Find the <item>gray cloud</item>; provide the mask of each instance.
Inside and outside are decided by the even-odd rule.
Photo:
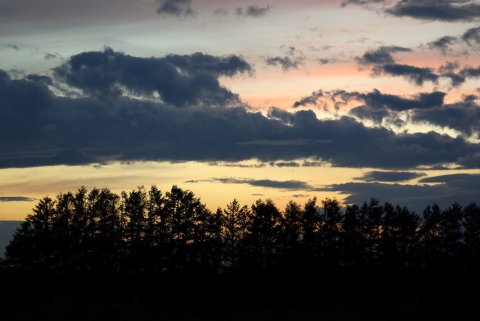
[[[249,17],[258,18],[267,15],[271,8],[267,4],[265,7],[261,7],[256,5],[250,5],[244,8],[240,7],[239,7],[235,9],[235,14],[240,17]]]
[[[471,46],[480,44],[480,27],[476,27],[466,30],[464,33],[461,37],[463,41],[464,41]]]
[[[36,199],[32,198],[21,196],[2,196],[4,197],[0,197],[0,202],[30,202],[35,200]]]
[[[428,68],[424,68],[396,63],[393,54],[400,52],[411,52],[411,49],[397,46],[382,46],[374,50],[367,51],[360,57],[355,58],[360,65],[373,67],[372,71],[376,75],[384,74],[394,76],[400,76],[404,77],[418,85],[423,85],[425,81],[438,82],[439,76],[434,73],[432,69]]]
[[[400,52],[409,52],[413,51],[409,48],[395,46],[382,46],[376,49],[367,51],[360,57],[356,58],[357,62],[362,65],[376,65],[393,64],[395,61],[392,54]]]
[[[220,161],[231,162],[253,159],[263,162],[286,162],[305,158],[316,164],[330,163],[336,166],[386,168],[400,169],[458,162],[477,169],[480,165],[472,161],[480,152],[480,145],[434,133],[397,134],[385,128],[370,128],[350,117],[335,119],[318,119],[312,110],[292,112],[277,110],[266,116],[243,107],[222,105],[207,94],[213,90],[209,87],[190,93],[183,82],[165,76],[168,88],[161,81],[162,94],[168,90],[174,93],[185,92],[191,103],[187,104],[172,98],[154,101],[123,96],[125,87],[147,94],[159,77],[155,68],[157,63],[167,61],[165,70],[169,71],[170,65],[183,67],[182,75],[200,74],[208,79],[219,74],[232,75],[248,66],[237,59],[233,60],[199,54],[148,59],[131,57],[125,54],[97,52],[77,55],[59,69],[66,72],[58,81],[64,80],[84,90],[84,96],[57,96],[48,87],[48,77],[32,75],[12,80],[7,73],[0,71],[0,136],[16,138],[0,141],[0,168],[66,164],[67,165],[101,163],[116,161],[186,161],[190,160],[210,162]],[[111,94],[113,84],[124,83],[117,95]],[[222,92],[229,91],[223,87],[213,86]]]
[[[267,65],[274,66],[281,66],[284,71],[286,71],[290,69],[298,69],[298,67],[302,64],[304,59],[302,58],[297,58],[286,56],[275,56],[271,57],[267,57],[266,60]]]
[[[451,50],[450,46],[456,43],[459,40],[455,37],[451,36],[444,36],[439,38],[434,41],[428,43],[427,46],[429,49],[441,51],[443,54],[447,54]]]
[[[315,105],[317,102],[319,98],[323,97],[323,95],[324,95],[322,90],[320,90],[313,92],[311,95],[303,97],[298,101],[293,104],[293,107],[296,108],[300,107],[304,107],[308,105]]]
[[[18,46],[14,44],[8,43],[4,43],[6,44],[0,44],[0,48],[10,49],[15,51],[19,51],[20,50],[19,46]]]
[[[336,191],[348,195],[345,202],[352,203],[360,203],[373,197],[396,204],[406,205],[420,212],[427,205],[435,202],[444,207],[451,205],[455,201],[465,205],[471,202],[479,201],[480,195],[480,174],[454,174],[452,175],[446,175],[430,178],[425,178],[420,181],[423,183],[438,183],[434,185],[409,185],[374,183],[353,183],[355,182],[332,185],[323,189],[327,191]]]
[[[480,18],[480,5],[476,1],[464,0],[402,0],[385,10],[386,12],[395,16],[404,17],[409,17],[417,19],[430,20],[437,20],[454,22],[457,21],[468,21]]]
[[[480,106],[473,101],[466,99],[464,101],[452,104],[448,104],[443,106],[438,106],[428,109],[414,111],[411,116],[413,121],[422,122],[427,122],[438,126],[452,128],[462,133],[467,136],[477,135],[480,130]]]
[[[300,65],[304,65],[305,58],[304,54],[293,46],[289,46],[287,47],[283,46],[280,48],[285,48],[286,54],[283,56],[274,56],[266,57],[265,61],[266,61],[267,65],[274,66],[281,66],[284,71],[288,71],[290,69],[298,69]]]
[[[384,0],[344,0],[341,5],[343,7],[344,7],[351,4],[358,5],[366,5],[374,3],[382,3],[386,1]]]
[[[262,187],[278,189],[287,190],[310,190],[313,188],[305,182],[294,180],[280,181],[265,179],[257,180],[259,179],[239,178],[213,178],[205,180],[189,180],[184,183],[195,183],[206,182],[228,184],[245,184],[256,187]]]
[[[183,16],[184,17],[197,15],[196,11],[192,9],[192,0],[157,0],[159,6],[157,9],[157,13],[160,15],[171,15],[179,17]]]
[[[425,67],[420,67],[396,63],[392,53],[410,51],[410,49],[406,48],[392,46],[388,47],[383,46],[377,49],[367,51],[361,57],[357,57],[356,60],[361,66],[371,66],[373,75],[386,75],[403,77],[421,87],[426,82],[436,83],[442,78],[450,80],[452,86],[458,86],[462,84],[469,78],[475,78],[480,77],[480,68],[463,67],[463,69],[459,69],[457,64],[449,63],[445,66],[440,67],[438,71]]]
[[[199,53],[188,55],[170,55],[159,58],[145,58],[133,57],[107,48],[102,52],[86,52],[73,56],[69,60],[59,67],[55,68],[55,75],[57,79],[82,90],[89,95],[101,97],[110,97],[117,96],[127,93],[148,96],[158,93],[161,99],[166,103],[178,106],[182,106],[206,102],[210,105],[224,104],[237,100],[238,96],[220,85],[217,77],[224,76],[231,77],[238,73],[251,73],[252,67],[240,57],[236,56],[216,57]]]
[[[371,171],[366,173],[361,177],[355,179],[370,182],[401,182],[419,178],[426,175],[425,173],[414,172],[402,171]]]
[[[434,83],[438,82],[439,76],[435,74],[431,68],[419,67],[409,65],[399,64],[388,64],[383,66],[383,73],[388,74],[394,76],[402,76],[410,80],[416,84],[420,86],[424,84],[424,83],[428,81]]]

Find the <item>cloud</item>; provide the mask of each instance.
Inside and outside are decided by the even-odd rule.
[[[36,201],[34,200],[36,199],[27,197],[19,196],[2,196],[4,197],[0,197],[0,202],[27,202]]]
[[[424,109],[443,105],[446,93],[437,91],[429,93],[419,93],[411,98],[407,98],[395,95],[381,93],[379,90],[375,89],[371,92],[356,97],[363,99],[367,105],[378,109],[381,108],[385,108],[396,111],[403,111],[413,109]]]
[[[393,53],[404,52],[409,52],[413,51],[409,48],[395,46],[382,46],[373,50],[369,50],[364,53],[362,57],[357,57],[356,59],[359,64],[364,65],[376,65],[393,64],[395,61],[392,55]]]
[[[480,17],[480,5],[476,1],[462,0],[402,0],[385,10],[388,13],[400,17],[408,17],[425,20],[436,20],[452,22],[461,21],[471,21]]]
[[[461,35],[457,36],[444,36],[437,39],[431,42],[427,43],[427,48],[431,50],[439,50],[445,55],[452,52],[451,46],[458,43],[464,43],[471,47],[476,46],[480,44],[480,27],[475,27],[467,30]]]
[[[364,105],[358,106],[351,109],[349,113],[361,119],[368,119],[373,121],[378,124],[381,124],[384,119],[388,119],[390,121],[400,126],[404,124],[398,117],[397,113],[414,109],[427,109],[429,108],[443,105],[446,94],[442,92],[420,93],[410,98],[407,98],[395,95],[381,93],[379,90],[376,89],[371,92],[366,94],[359,93],[357,92],[349,93],[348,97],[363,101]]]
[[[343,7],[344,7],[351,4],[358,5],[367,5],[373,3],[382,3],[386,1],[384,0],[344,0],[341,5]]]
[[[461,39],[471,46],[478,45],[480,44],[480,27],[476,27],[466,30],[464,33],[461,37]]]
[[[304,53],[292,46],[286,47],[286,49],[286,55],[282,56],[272,56],[265,58],[267,65],[274,66],[281,66],[284,71],[288,71],[290,69],[298,69],[300,65],[304,64],[305,58]],[[283,45],[282,48],[285,48]]]
[[[366,173],[361,177],[355,179],[370,182],[401,182],[419,178],[426,175],[425,173],[414,172],[402,171],[371,171]]]
[[[250,66],[234,58],[216,57],[197,54],[186,56],[171,55],[161,58],[138,58],[109,51],[76,55],[59,68],[64,74],[57,77],[58,85],[74,84],[85,92],[80,96],[57,95],[50,90],[46,76],[31,75],[13,80],[6,72],[0,71],[0,136],[14,138],[0,141],[0,168],[51,165],[101,164],[116,161],[176,161],[233,162],[255,159],[261,162],[286,162],[303,159],[320,164],[328,163],[335,166],[401,169],[459,162],[478,168],[480,164],[472,161],[480,151],[480,145],[465,140],[435,133],[396,133],[385,128],[369,128],[349,116],[336,119],[319,119],[311,109],[292,112],[273,110],[267,115],[252,111],[238,103],[233,106],[210,97],[229,90],[220,86],[211,87],[201,84],[186,86],[192,74],[209,79],[221,74],[232,75]],[[134,90],[138,93],[147,93],[158,88],[161,95],[185,93],[189,103],[185,103],[185,98],[154,100],[127,96],[127,92]],[[119,94],[109,94],[120,83]],[[165,75],[158,70],[169,71],[171,67],[175,70]],[[183,81],[175,81],[177,76]],[[167,88],[161,80],[169,84]]]
[[[296,180],[280,181],[265,179],[257,180],[259,179],[241,178],[212,178],[205,180],[189,180],[184,183],[193,183],[208,182],[212,183],[233,184],[244,184],[256,187],[262,187],[278,189],[287,190],[310,190],[313,188],[305,182]]]
[[[447,127],[455,130],[467,136],[477,135],[477,138],[480,130],[480,106],[473,101],[467,99],[463,101],[442,106],[437,106],[432,108],[413,111],[411,115],[413,121],[422,122],[427,122],[442,127]]]
[[[16,44],[7,43],[5,44],[0,44],[0,48],[10,49],[16,51],[20,51],[20,50],[19,46],[15,45]]]
[[[342,105],[348,104],[352,102],[359,102],[364,104],[356,107],[350,109],[350,114],[362,119],[370,119],[380,124],[384,118],[391,118],[395,116],[392,112],[400,112],[415,109],[421,109],[430,108],[443,105],[446,93],[438,91],[427,93],[421,93],[408,97],[401,96],[382,93],[377,88],[372,91],[367,93],[355,92],[349,92],[342,90],[337,90],[324,92],[320,90],[316,91],[296,102],[293,107],[305,106],[309,104],[317,104],[318,100],[322,99],[322,103],[326,106],[327,100],[333,103],[337,109]],[[269,115],[287,121],[289,114],[277,109],[271,109]]]
[[[388,64],[383,66],[383,73],[388,74],[394,76],[402,76],[410,80],[416,84],[420,86],[424,84],[424,83],[428,81],[434,83],[438,82],[439,76],[433,72],[431,68],[419,67],[409,65],[399,64]]]
[[[357,183],[353,182],[333,185],[323,189],[326,191],[335,191],[347,195],[346,202],[358,204],[373,197],[396,204],[406,205],[420,212],[428,205],[437,202],[441,207],[446,207],[450,205],[455,201],[465,205],[477,201],[480,197],[480,186],[478,183],[480,179],[480,174],[453,174],[421,179],[421,182],[430,184],[418,185],[408,185],[377,183]],[[437,184],[431,185],[433,183]]]
[[[323,91],[321,90],[317,90],[319,91],[312,92],[312,94],[308,96],[306,96],[302,98],[298,101],[293,104],[293,107],[296,108],[300,107],[304,107],[308,105],[315,105],[317,102],[319,98],[323,97]]]
[[[236,101],[238,97],[219,83],[218,78],[222,76],[231,77],[239,73],[247,73],[252,71],[251,67],[243,58],[236,56],[215,57],[201,53],[195,53],[191,55],[169,55],[158,58],[143,58],[130,56],[120,52],[116,52],[109,48],[101,52],[86,52],[73,56],[66,62],[54,70],[57,79],[73,87],[80,89],[86,94],[98,97],[111,97],[129,94],[148,96],[158,94],[165,103],[177,106],[183,106],[205,102],[211,105],[225,104],[229,102]]]
[[[239,17],[249,17],[258,18],[267,15],[271,8],[267,4],[265,7],[261,7],[256,5],[250,5],[244,8],[240,7],[239,7],[235,9],[235,14]]]
[[[392,53],[412,51],[407,48],[392,46],[388,47],[382,46],[377,49],[367,51],[360,57],[356,58],[357,63],[362,66],[371,66],[373,75],[386,75],[403,77],[421,87],[426,82],[430,82],[436,84],[441,78],[450,80],[452,86],[458,86],[464,83],[467,78],[475,78],[480,77],[480,68],[472,68],[467,66],[462,69],[458,70],[458,65],[453,63],[449,63],[445,66],[440,67],[437,71],[431,68],[414,66],[410,65],[396,63]]]
[[[446,54],[451,51],[451,50],[450,46],[456,43],[459,40],[455,37],[451,36],[444,36],[439,38],[434,41],[427,43],[427,47],[432,50],[438,50],[442,52],[444,54]]]
[[[359,64],[365,66],[373,66],[372,72],[376,75],[384,74],[394,76],[400,76],[404,77],[418,85],[423,85],[425,81],[438,82],[439,76],[434,73],[432,69],[428,68],[423,68],[409,65],[397,64],[392,54],[400,52],[411,52],[411,49],[397,46],[382,46],[374,50],[367,51],[360,57],[355,58]]]
[[[298,69],[299,65],[303,64],[304,59],[300,58],[294,58],[286,56],[276,56],[272,57],[267,57],[266,60],[267,65],[274,66],[281,66],[284,71],[288,71],[290,69]]]
[[[196,11],[192,9],[192,0],[158,0],[159,7],[157,9],[157,13],[160,15],[171,15],[179,17],[183,16],[184,17],[197,15]]]

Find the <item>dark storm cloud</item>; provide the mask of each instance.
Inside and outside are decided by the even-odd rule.
[[[237,100],[237,96],[221,85],[217,78],[221,76],[233,76],[238,73],[248,73],[252,70],[249,64],[239,56],[218,57],[197,53],[190,55],[170,55],[159,58],[142,58],[130,56],[107,48],[102,52],[86,52],[73,56],[66,62],[55,70],[55,75],[59,80],[82,90],[86,94],[99,97],[108,97],[117,96],[127,93],[150,96],[157,92],[164,102],[177,106],[181,106],[206,102],[211,105],[225,104],[229,102]]]
[[[262,187],[278,189],[287,190],[310,190],[313,188],[305,182],[296,180],[280,181],[265,179],[257,180],[259,179],[241,178],[212,178],[205,180],[189,180],[184,183],[195,183],[208,182],[212,183],[235,184],[245,184],[256,187]]]
[[[258,18],[267,15],[270,10],[270,6],[266,5],[265,7],[261,7],[256,5],[250,5],[244,8],[240,7],[239,7],[235,9],[235,14],[240,17],[249,17]]]
[[[19,196],[2,196],[4,197],[0,197],[0,202],[27,202],[34,201],[35,199],[27,197]]]
[[[219,161],[232,162],[254,159],[264,162],[287,162],[299,159],[308,159],[316,163],[328,162],[336,166],[387,168],[397,169],[457,162],[470,165],[480,151],[480,145],[434,133],[397,134],[385,128],[370,128],[349,117],[334,119],[318,119],[312,110],[292,112],[272,110],[268,116],[237,106],[211,105],[212,97],[193,87],[194,94],[188,92],[184,83],[165,76],[168,87],[164,83],[154,86],[146,82],[156,83],[163,75],[156,67],[160,60],[168,66],[182,66],[182,75],[172,74],[177,77],[198,73],[207,78],[222,74],[232,75],[239,71],[237,58],[233,64],[228,59],[196,54],[189,56],[167,56],[163,58],[136,58],[108,51],[75,56],[57,70],[64,74],[58,77],[84,90],[85,96],[56,96],[49,88],[48,82],[41,76],[30,75],[14,80],[5,72],[0,72],[0,136],[9,138],[0,140],[0,168],[37,166],[42,165],[106,163],[112,161]],[[191,103],[179,108],[177,100],[164,98],[163,102],[138,99],[120,95],[101,95],[105,91],[110,94],[113,84],[123,84],[118,90],[136,90],[145,93],[158,87],[163,88],[161,92],[185,92]],[[480,163],[469,166],[479,168]],[[228,90],[217,86],[217,90]],[[243,64],[241,70],[249,67]]]
[[[444,208],[450,205],[455,201],[465,205],[480,199],[480,175],[476,174],[454,174],[452,175],[446,175],[430,178],[425,178],[420,181],[423,183],[438,183],[434,185],[409,185],[374,183],[350,183],[338,184],[324,188],[327,191],[336,191],[348,195],[345,202],[358,204],[373,197],[396,204],[407,205],[420,212],[427,205],[435,202]]]
[[[403,0],[386,9],[386,12],[395,16],[404,17],[409,17],[417,19],[430,20],[437,20],[454,22],[457,21],[469,21],[480,17],[480,5],[476,1],[462,0]]]
[[[426,175],[425,173],[414,172],[402,171],[371,171],[366,173],[361,177],[355,179],[370,182],[401,182],[419,178]]]
[[[429,49],[442,51],[443,54],[447,54],[451,49],[450,50],[450,46],[454,44],[459,40],[455,37],[451,36],[444,36],[439,38],[434,41],[428,43],[427,46]]]
[[[446,127],[454,129],[467,136],[477,135],[480,130],[480,106],[468,99],[458,103],[445,105],[423,110],[415,110],[411,116],[413,121],[422,122],[427,122],[442,127]]]
[[[192,9],[192,0],[157,0],[158,4],[157,13],[160,15],[171,15],[179,17],[184,16],[184,17],[189,16],[193,16],[198,13]]]

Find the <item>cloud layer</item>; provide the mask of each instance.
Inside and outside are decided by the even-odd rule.
[[[319,119],[311,109],[292,112],[274,109],[267,115],[249,111],[230,90],[220,85],[218,78],[251,71],[250,65],[237,56],[217,57],[198,53],[190,55],[172,55],[156,58],[144,58],[134,57],[108,49],[102,52],[86,52],[72,57],[55,70],[55,81],[46,76],[30,75],[15,80],[4,72],[0,72],[0,135],[13,138],[0,141],[0,168],[66,164],[86,164],[98,162],[155,160],[170,161],[236,161],[252,159],[263,161],[286,161],[304,158],[328,162],[337,166],[389,168],[410,168],[422,165],[435,165],[455,162],[465,166],[478,168],[479,164],[474,161],[480,154],[480,146],[464,140],[434,133],[397,134],[385,128],[370,128],[350,117],[335,119]],[[443,101],[443,93],[420,94],[410,99],[398,98],[375,91],[367,95],[354,94],[372,105],[378,104],[395,110],[432,108]],[[52,90],[64,86],[80,91],[79,95],[57,95]]]

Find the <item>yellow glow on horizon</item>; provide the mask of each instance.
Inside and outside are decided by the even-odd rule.
[[[174,185],[191,190],[212,210],[226,205],[235,198],[242,204],[249,206],[259,199],[271,198],[281,210],[289,200],[293,200],[303,204],[307,199],[315,197],[321,200],[327,197],[343,201],[347,195],[336,192],[319,192],[308,190],[286,190],[253,186],[246,184],[228,184],[210,180],[214,178],[228,178],[281,181],[288,181],[292,180],[304,182],[315,188],[355,181],[365,173],[374,169],[369,168],[307,167],[273,167],[267,164],[262,167],[235,167],[194,162],[178,163],[156,162],[138,162],[130,164],[114,163],[97,168],[93,166],[57,166],[17,169],[1,169],[0,196],[23,196],[38,199],[45,196],[53,197],[60,192],[75,191],[82,185],[89,189],[96,187],[100,188],[107,187],[114,192],[128,191],[140,186],[148,188],[152,185],[156,185],[165,193]],[[21,220],[30,213],[37,201],[29,202],[0,202],[0,220]],[[478,173],[478,170],[451,170],[447,171],[416,170],[432,176],[459,173]],[[251,161],[242,164],[258,165],[258,162]],[[417,183],[418,179],[403,183],[412,184]],[[191,180],[198,180],[198,183],[185,183]]]

